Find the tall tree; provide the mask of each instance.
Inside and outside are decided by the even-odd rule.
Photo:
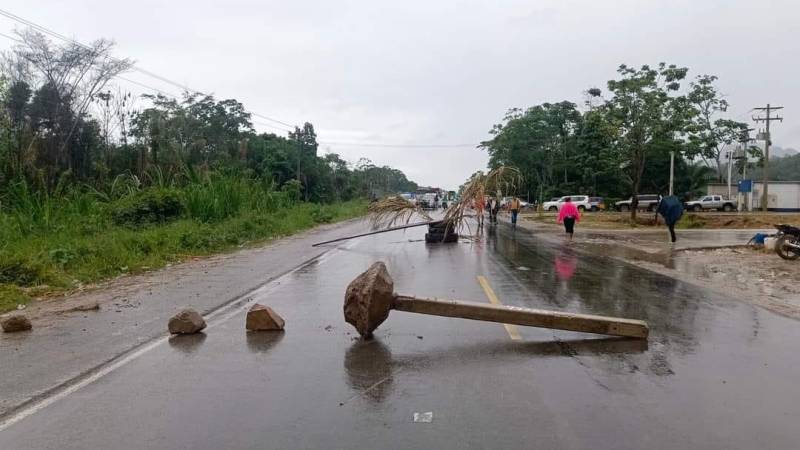
[[[314,174],[316,171],[316,161],[318,146],[316,139],[316,134],[311,123],[305,122],[303,128],[295,127],[294,131],[289,133],[289,138],[295,142],[296,146],[296,179],[302,183],[304,188],[304,196],[305,200],[309,200],[309,194],[312,189],[309,184],[314,181]]]
[[[656,154],[674,147],[658,144],[674,140],[676,134],[681,134],[691,116],[692,112],[685,97],[677,94],[680,88],[680,83],[686,76],[689,69],[661,63],[655,68],[645,65],[638,69],[631,68],[623,64],[618,68],[619,80],[608,80],[608,89],[614,96],[603,105],[604,111],[615,130],[615,145],[617,157],[622,168],[632,196],[631,218],[635,219],[642,179],[648,159]]]
[[[686,97],[695,111],[694,119],[688,128],[689,134],[689,141],[695,154],[704,160],[707,165],[711,167],[710,160],[714,161],[717,179],[720,183],[724,180],[723,167],[723,155],[728,147],[735,142],[741,141],[742,134],[747,132],[748,124],[728,119],[718,118],[719,114],[726,112],[729,105],[714,84],[718,77],[711,75],[699,75],[690,85],[689,92]]]
[[[494,125],[491,132],[493,139],[481,143],[481,147],[488,151],[490,158],[489,166],[494,167],[503,165],[514,166],[521,170],[525,184],[522,188],[525,194],[531,193],[541,200],[548,195],[569,183],[577,174],[569,175],[577,168],[572,163],[578,156],[575,151],[574,131],[580,127],[582,118],[575,104],[566,101],[557,103],[546,103],[523,110],[519,108],[509,109],[502,123]]]
[[[93,98],[114,77],[130,68],[132,64],[130,60],[114,58],[111,53],[114,44],[106,40],[98,40],[89,45],[74,43],[55,45],[42,34],[32,29],[17,32],[20,43],[3,56],[3,67],[10,68],[10,75],[30,86],[33,96],[30,112],[31,128],[35,133],[25,147],[26,151],[32,151],[37,140],[42,140],[35,159],[49,163],[45,174],[50,185],[62,171],[68,171],[77,176],[84,178],[88,175],[90,156],[86,153],[90,147],[84,133],[95,126],[87,121],[86,112]]]

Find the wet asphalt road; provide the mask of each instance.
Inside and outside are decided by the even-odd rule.
[[[587,255],[501,224],[480,242],[425,246],[422,228],[348,241],[211,318],[204,334],[159,340],[103,376],[8,424],[0,433],[0,449],[107,449],[488,448],[665,449],[670,448],[739,449],[794,449],[800,445],[800,368],[798,323],[734,299],[735,291],[728,298],[598,255]],[[376,260],[385,260],[399,292],[489,302],[478,277],[483,277],[503,304],[645,319],[651,326],[649,342],[531,328],[506,329],[503,325],[392,312],[372,341],[361,341],[342,317],[343,292],[349,281]],[[273,306],[287,321],[285,334],[249,334],[244,331],[244,309],[255,301]],[[414,412],[433,412],[432,423],[413,423]]]

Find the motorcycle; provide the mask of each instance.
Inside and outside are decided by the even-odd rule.
[[[795,260],[800,258],[800,228],[784,224],[776,225],[778,232],[776,235],[775,252],[782,258],[788,260]]]

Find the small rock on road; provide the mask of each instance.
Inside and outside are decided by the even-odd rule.
[[[191,334],[196,333],[206,328],[206,323],[201,315],[197,311],[190,309],[184,309],[170,319],[168,325],[169,332],[173,334]]]
[[[261,304],[255,304],[249,310],[246,317],[246,329],[250,331],[279,331],[284,329],[285,322],[282,317],[269,307]]]
[[[8,333],[32,330],[32,325],[29,319],[25,315],[19,314],[13,314],[9,316],[4,318],[0,321],[0,325],[3,331]]]

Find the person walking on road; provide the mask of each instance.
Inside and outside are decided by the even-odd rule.
[[[490,215],[490,223],[496,224],[497,222],[497,214],[499,210],[499,203],[496,198],[490,198],[488,206],[488,210]]]
[[[483,199],[474,199],[472,206],[476,213],[476,219],[478,223],[478,228],[481,229],[484,223],[484,206]]]
[[[516,228],[516,224],[518,215],[521,208],[521,203],[518,197],[514,196],[509,204],[509,208],[511,213],[511,223],[513,228]]]
[[[664,219],[670,233],[671,240],[672,244],[676,242],[676,236],[674,228],[681,217],[684,211],[682,202],[675,196],[669,196],[661,199],[657,208],[657,214],[660,214]]]
[[[573,237],[575,224],[580,221],[580,214],[575,204],[571,202],[571,198],[567,197],[561,206],[558,218],[558,223],[563,223],[567,234],[569,235],[569,240],[571,241]]]

